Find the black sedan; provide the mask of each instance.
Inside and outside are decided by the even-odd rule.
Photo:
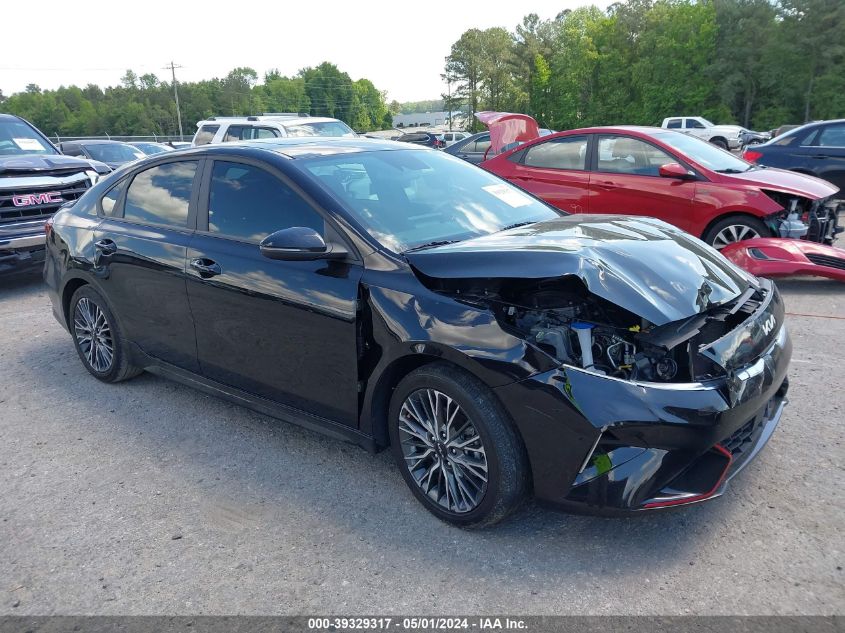
[[[148,158],[105,179],[48,223],[45,274],[55,317],[68,329],[84,368],[101,381],[119,382],[145,370],[175,379],[262,412],[376,450],[389,446],[405,481],[421,503],[440,518],[466,527],[492,524],[512,512],[529,494],[559,507],[609,513],[633,512],[697,502],[720,495],[728,482],[767,443],[785,406],[791,343],[784,327],[784,305],[773,283],[748,276],[702,242],[661,221],[641,217],[566,215],[489,173],[444,153],[385,140],[303,138],[208,146]]]
[[[87,140],[66,141],[60,142],[60,149],[64,155],[85,157],[106,164],[113,170],[123,165],[145,157],[145,153],[139,149],[127,143],[116,141],[100,139],[85,139]]]
[[[760,165],[792,170],[821,178],[830,182],[845,192],[845,119],[815,122],[795,128],[765,143],[749,147],[743,155],[744,159]]]

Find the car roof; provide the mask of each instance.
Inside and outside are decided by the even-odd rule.
[[[5,113],[0,113],[0,120],[22,120],[20,116],[19,118],[17,115]]]
[[[294,125],[310,123],[336,122],[340,120],[328,117],[313,117],[309,116],[305,117],[271,116],[262,116],[257,118],[241,117],[228,117],[203,120],[198,122],[196,126],[220,124],[231,124],[259,126],[268,124],[289,125]]]
[[[209,144],[194,148],[179,151],[183,153],[204,153],[208,152],[239,153],[238,150],[253,149],[268,151],[292,159],[367,152],[404,150],[409,151],[434,151],[424,147],[401,142],[360,137],[286,137],[284,138],[264,139],[216,144]]]
[[[121,141],[105,139],[73,139],[75,140],[63,141],[62,140],[62,144],[73,144],[71,143],[92,145],[97,144],[118,144],[125,145],[129,143]]]

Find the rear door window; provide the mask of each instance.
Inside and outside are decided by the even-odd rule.
[[[220,125],[203,125],[196,134],[194,140],[194,145],[199,146],[211,143],[214,136],[219,129]]]
[[[815,144],[822,147],[845,147],[845,124],[835,124],[833,125],[828,125],[822,128]]]
[[[250,138],[249,133],[251,131],[248,127],[240,125],[232,125],[227,128],[223,141],[224,142],[231,142],[238,141]]]
[[[681,119],[672,119],[668,121],[667,128],[670,129],[678,129],[682,128],[682,123]]]
[[[154,224],[185,228],[187,224],[190,198],[198,161],[181,161],[161,165],[144,170],[135,176],[128,188],[124,208],[124,219],[145,224]]]
[[[523,162],[525,166],[568,170],[586,170],[588,136],[574,136],[547,141],[533,146],[526,150]]]
[[[276,138],[280,136],[279,132],[273,128],[259,127],[254,129],[254,134],[253,138],[258,139],[272,138]]]

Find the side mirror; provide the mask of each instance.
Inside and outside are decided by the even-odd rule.
[[[292,261],[309,261],[323,259],[344,259],[348,253],[342,245],[332,243],[327,244],[321,235],[309,227],[291,227],[273,233],[262,240],[259,245],[261,254],[270,259]]]
[[[659,166],[659,176],[667,178],[676,178],[684,180],[693,179],[695,176],[683,166],[678,163],[670,163]]]

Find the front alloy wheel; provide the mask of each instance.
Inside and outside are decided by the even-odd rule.
[[[74,335],[81,353],[88,364],[95,372],[103,374],[108,372],[114,360],[114,347],[110,325],[104,312],[96,304],[86,297],[82,297],[77,303],[74,312]]]
[[[449,396],[435,389],[421,389],[410,394],[404,401],[400,410],[399,434],[406,466],[411,476],[424,495],[448,511],[456,513],[467,513],[478,507],[486,492],[488,477],[487,459],[483,442],[472,421],[461,407]]]
[[[770,236],[771,232],[761,220],[755,217],[747,215],[732,215],[723,218],[715,223],[706,233],[703,237],[704,241],[719,250],[736,242]]]
[[[464,527],[484,527],[500,521],[520,506],[529,491],[529,469],[525,448],[509,416],[490,388],[469,372],[444,362],[433,362],[411,372],[398,383],[391,397],[388,428],[392,453],[404,480],[416,498],[431,512],[442,520]]]

